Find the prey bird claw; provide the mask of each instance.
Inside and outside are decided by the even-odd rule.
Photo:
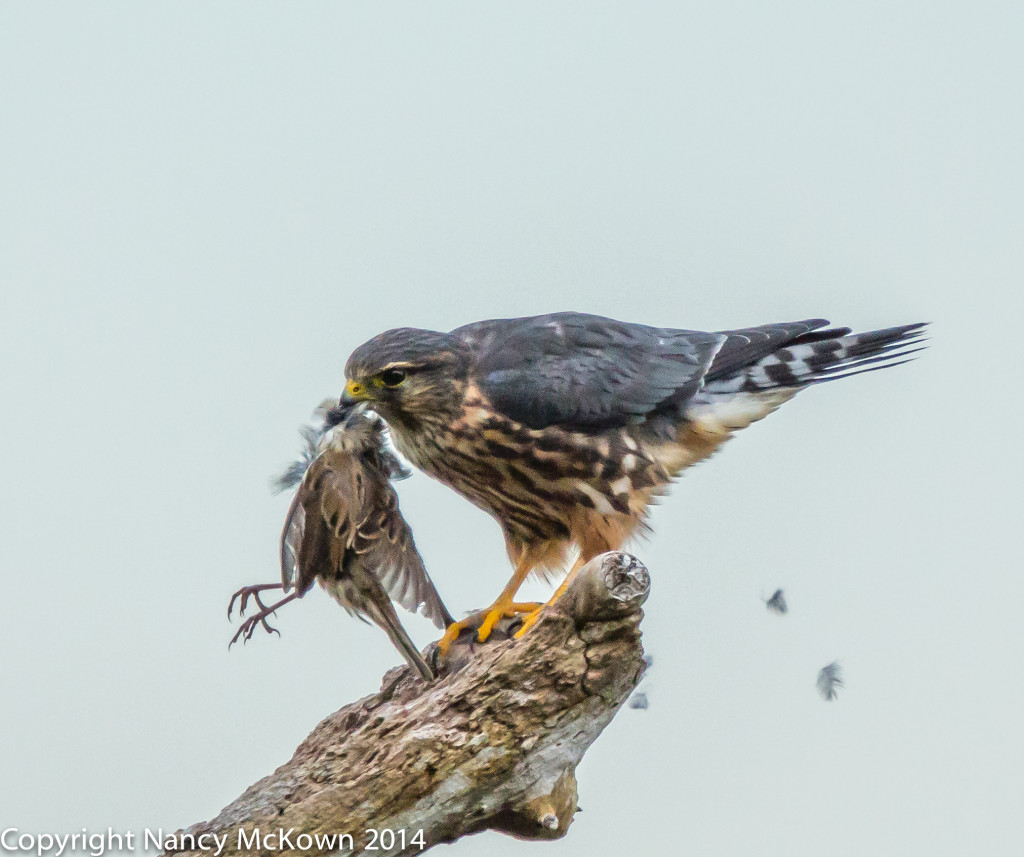
[[[246,618],[234,635],[228,645],[229,650],[242,636],[243,645],[251,639],[257,627],[261,624],[268,633],[274,633],[280,636],[279,630],[275,628],[268,623],[264,614],[261,613],[256,615]]]
[[[259,592],[270,590],[279,590],[283,589],[283,583],[271,583],[269,584],[264,584],[245,586],[241,588],[232,595],[227,612],[228,619],[231,619],[234,605],[237,600],[241,599],[239,606],[240,616],[245,614],[248,601],[250,597],[254,597],[261,611],[267,609],[259,597]]]
[[[279,630],[269,624],[268,617],[276,612],[278,608],[301,596],[297,592],[293,592],[282,599],[270,605],[264,605],[258,594],[262,590],[283,588],[281,584],[263,584],[244,587],[233,595],[229,607],[229,619],[231,614],[231,606],[237,598],[241,598],[239,613],[240,618],[244,617],[247,603],[250,596],[254,599],[259,609],[257,613],[246,617],[228,644],[229,649],[241,636],[243,644],[249,641],[260,626],[269,634],[273,633],[280,636]]]

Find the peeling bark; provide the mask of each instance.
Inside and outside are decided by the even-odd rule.
[[[466,631],[443,660],[433,656],[442,677],[427,685],[405,665],[385,674],[381,691],[347,706],[322,721],[298,747],[291,760],[249,788],[215,818],[178,832],[178,854],[211,855],[209,850],[185,850],[202,834],[228,835],[221,857],[244,853],[317,855],[338,850],[315,845],[315,835],[350,834],[353,844],[341,853],[363,853],[371,841],[368,829],[392,831],[396,841],[379,837],[373,855],[409,855],[487,828],[534,840],[564,837],[577,808],[576,765],[637,684],[645,668],[640,637],[641,607],[649,592],[649,576],[642,563],[627,554],[611,551],[586,564],[566,593],[522,640],[510,640],[519,620],[501,622],[485,644],[475,642],[475,631]],[[254,847],[253,830],[264,836],[293,829],[287,840]]]

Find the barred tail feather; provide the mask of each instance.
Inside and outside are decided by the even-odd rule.
[[[685,417],[702,430],[713,435],[726,436],[767,416],[807,386],[893,366],[905,362],[921,349],[926,325],[920,323],[852,335],[847,328],[813,331],[793,338],[784,346],[745,365],[730,366],[724,376],[720,374],[707,382],[686,408]]]
[[[783,388],[798,388],[898,365],[912,359],[910,355],[922,350],[926,324],[918,323],[857,334],[848,334],[825,339],[819,333],[797,340],[737,372],[735,377],[710,383],[707,388],[710,393],[717,386],[730,387],[737,392],[755,392]],[[743,383],[735,385],[739,378]]]

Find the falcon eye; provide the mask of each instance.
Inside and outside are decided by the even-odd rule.
[[[400,369],[388,369],[381,373],[380,379],[384,386],[389,387],[396,387],[403,383],[407,376],[407,371]]]

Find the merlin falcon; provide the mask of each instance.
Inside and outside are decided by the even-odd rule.
[[[520,635],[536,620],[543,605],[515,602],[516,593],[529,573],[552,574],[565,567],[573,549],[579,553],[564,582],[548,603],[558,599],[578,569],[597,554],[620,548],[627,539],[647,529],[648,507],[683,470],[707,458],[737,431],[770,414],[805,387],[903,363],[921,346],[925,324],[913,324],[856,334],[818,319],[713,332],[645,326],[582,313],[565,312],[531,317],[480,321],[447,333],[403,327],[384,332],[358,347],[348,360],[343,402],[364,402],[387,421],[399,451],[415,465],[492,515],[501,526],[514,573],[479,625],[478,638],[483,641],[502,617],[528,613]],[[465,622],[451,625],[440,642],[442,653],[463,628]]]

